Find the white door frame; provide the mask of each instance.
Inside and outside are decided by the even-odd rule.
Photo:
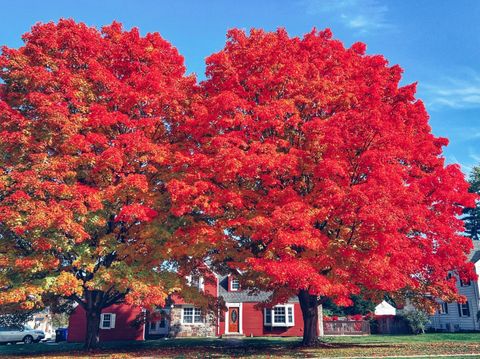
[[[169,333],[170,321],[170,309],[161,309],[164,313],[164,317],[163,317],[165,325],[165,327],[161,328],[159,326],[161,319],[159,320],[152,320],[148,322],[149,328],[149,334],[154,335],[166,335]],[[151,324],[151,323],[155,323],[155,329],[152,333]]]
[[[226,303],[227,310],[225,313],[225,334],[243,334],[243,303]],[[239,310],[239,332],[229,332],[229,308],[238,308]]]

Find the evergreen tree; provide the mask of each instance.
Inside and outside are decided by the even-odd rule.
[[[471,208],[466,208],[464,211],[465,231],[468,236],[474,240],[480,240],[480,203],[478,200],[475,207]],[[468,181],[470,184],[469,192],[477,194],[480,194],[480,167],[478,166],[473,168]]]

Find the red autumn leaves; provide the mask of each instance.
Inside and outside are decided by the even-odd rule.
[[[182,56],[156,33],[141,37],[136,29],[126,32],[116,22],[100,31],[66,20],[35,26],[24,38],[26,45],[19,49],[3,49],[0,95],[0,222],[12,235],[6,251],[0,253],[1,268],[16,267],[14,256],[58,265],[34,283],[46,292],[64,287],[54,284],[61,272],[73,273],[81,288],[105,290],[115,285],[139,303],[161,304],[167,293],[180,284],[150,273],[153,268],[167,261],[188,265],[208,259],[213,266],[245,269],[245,281],[255,286],[274,290],[278,300],[305,290],[349,305],[351,294],[369,291],[382,294],[403,291],[433,294],[448,299],[457,298],[455,286],[445,280],[448,271],[455,270],[466,278],[473,278],[472,266],[464,262],[472,244],[460,234],[464,226],[458,217],[463,207],[474,203],[458,166],[445,166],[441,153],[446,140],[433,137],[423,103],[415,98],[415,85],[399,87],[402,70],[379,56],[365,55],[365,45],[358,43],[347,49],[328,30],[306,34],[303,38],[289,37],[283,29],[275,32],[230,30],[225,48],[207,59],[206,80],[197,85],[193,77],[186,76]],[[15,290],[10,273],[0,274],[0,284]],[[19,238],[28,244],[28,250],[17,249]],[[113,263],[104,260],[113,252]]]

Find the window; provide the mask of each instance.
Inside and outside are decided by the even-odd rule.
[[[183,308],[182,315],[182,323],[185,324],[195,324],[204,323],[202,312],[200,308],[186,307],[187,308]]]
[[[240,288],[240,284],[238,279],[231,279],[231,291],[238,291]]]
[[[458,308],[460,317],[470,317],[470,312],[468,300],[467,302],[462,304],[460,303],[458,303]]]
[[[166,320],[163,316],[158,324],[158,327],[161,328],[165,328],[166,326]]]
[[[116,315],[112,313],[103,313],[101,314],[100,323],[100,328],[103,329],[111,329],[115,328],[115,319]]]
[[[448,314],[448,303],[444,302],[442,302],[441,304],[440,302],[439,310],[439,314]]]
[[[272,308],[268,308],[264,309],[264,325],[281,327],[282,326],[294,326],[294,310],[293,305],[277,305]]]
[[[273,311],[274,315],[274,322],[277,323],[286,323],[286,308],[282,306],[276,306],[278,307],[274,307]]]
[[[198,288],[201,291],[205,290],[204,289],[204,278],[200,276],[196,276],[190,275],[186,277],[187,283],[190,287]]]
[[[468,279],[468,281],[460,280],[460,283],[462,287],[466,287],[471,285],[471,283]]]

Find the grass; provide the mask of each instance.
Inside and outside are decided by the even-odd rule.
[[[17,345],[0,346],[0,356],[22,358],[93,358],[109,358],[113,359],[134,358],[253,358],[293,358],[346,357],[369,358],[383,356],[396,357],[407,356],[422,358],[429,354],[434,359],[442,355],[446,355],[450,358],[480,358],[480,333],[443,333],[439,334],[427,334],[415,336],[407,335],[396,336],[382,335],[375,335],[360,337],[325,337],[325,346],[316,348],[303,348],[299,346],[300,338],[248,338],[239,340],[231,339],[201,338],[190,338],[166,340],[154,340],[142,342],[116,342],[102,343],[101,349],[88,353],[82,351],[82,345],[76,343]]]

